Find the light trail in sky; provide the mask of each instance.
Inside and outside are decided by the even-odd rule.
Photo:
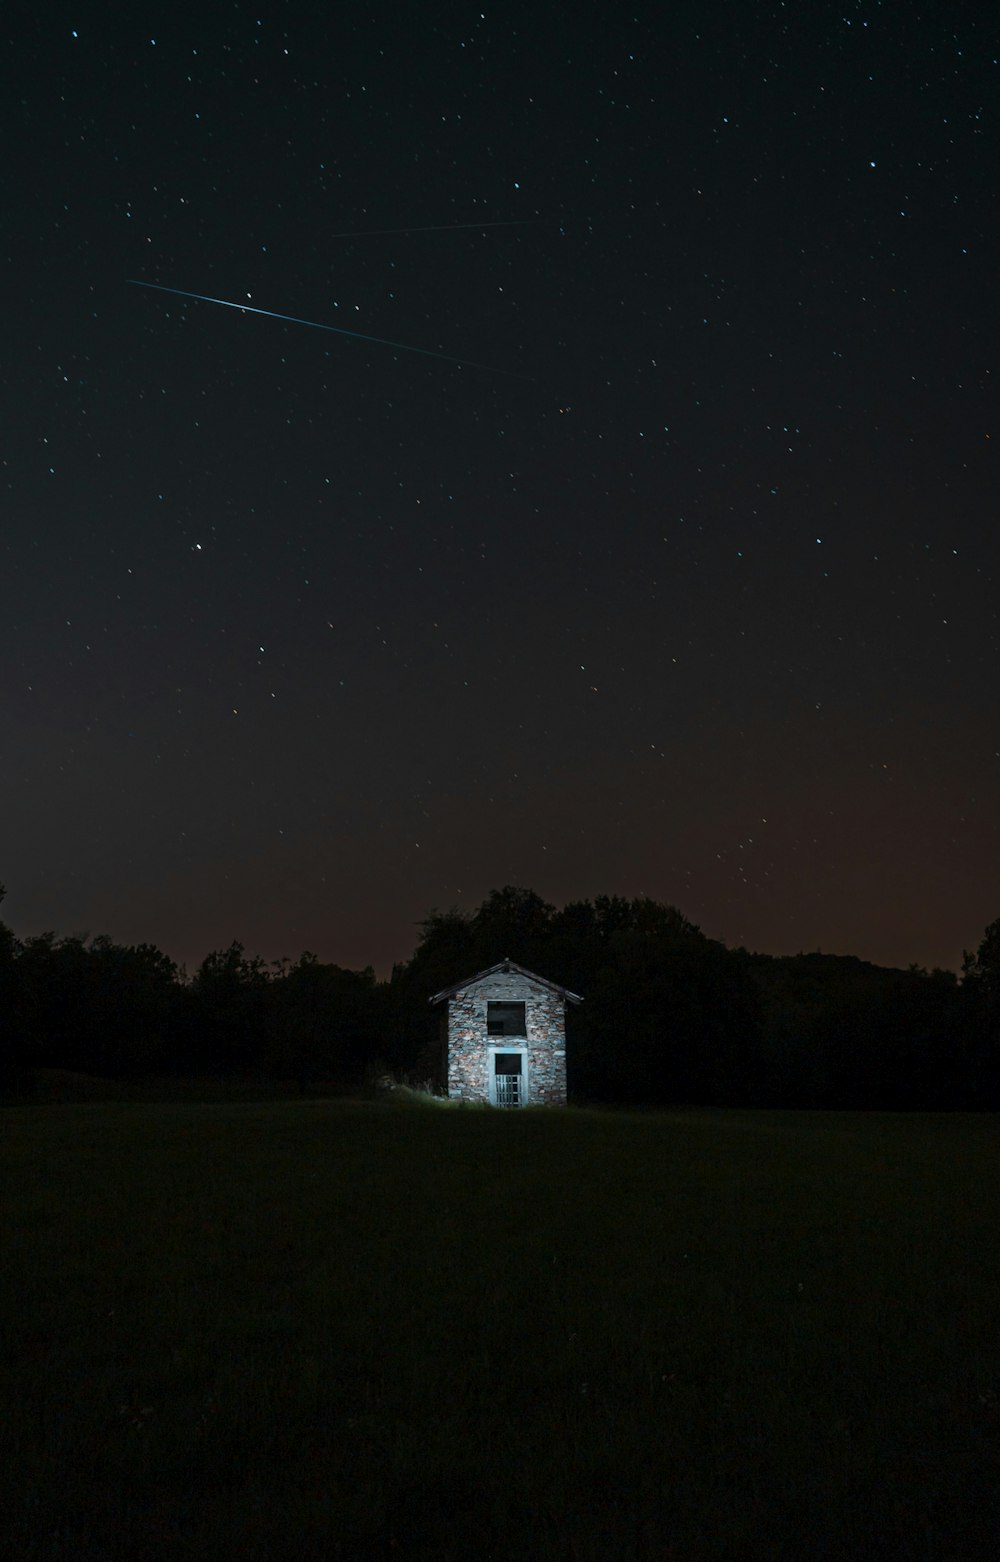
[[[433,358],[461,366],[474,368],[489,373],[510,375],[519,378],[529,378],[514,371],[495,368],[484,364],[462,359],[434,351],[327,324],[264,309],[237,302],[199,294],[164,285],[136,279],[127,279],[128,284],[159,291],[182,297],[210,303],[309,327],[387,347]]]

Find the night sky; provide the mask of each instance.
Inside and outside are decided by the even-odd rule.
[[[956,966],[1000,910],[998,659],[998,32],[989,7],[897,4],[415,5],[174,3],[23,7],[4,17],[4,315],[0,553],[0,862],[5,918],[22,937],[46,929],[154,943],[190,967],[236,938],[267,959],[301,953],[382,972],[412,952],[422,916],[520,883],[555,903],[607,893],[669,901],[711,936],[777,954],[819,948],[895,965]],[[358,337],[132,285],[138,281],[293,317]]]

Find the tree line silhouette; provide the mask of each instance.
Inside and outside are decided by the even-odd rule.
[[[22,940],[0,922],[0,1091],[24,1098],[41,1070],[65,1070],[122,1080],[191,1075],[355,1088],[366,1078],[390,1072],[422,1082],[440,1077],[439,1021],[426,1002],[434,992],[508,957],[585,996],[569,1017],[568,1062],[571,1094],[576,1100],[634,1105],[682,1104],[844,1109],[997,1109],[1000,1105],[1000,920],[990,925],[961,972],[888,969],[852,957],[814,953],[775,957],[732,948],[707,937],[676,908],[652,900],[602,896],[553,908],[532,890],[509,887],[492,892],[473,914],[435,910],[420,924],[414,953],[381,982],[371,968],[349,971],[304,952],[297,961],[249,958],[239,942],[209,954],[191,977],[152,944],[120,946],[107,937],[59,937],[49,932]]]

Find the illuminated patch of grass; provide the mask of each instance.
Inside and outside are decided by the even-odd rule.
[[[485,1558],[648,1559],[987,1557],[1000,1527],[1000,1261],[997,1121],[986,1118],[727,1113],[440,1112],[407,1103],[305,1102],[20,1107],[2,1113],[3,1449],[0,1455],[0,1552],[28,1562],[125,1562],[129,1559]]]

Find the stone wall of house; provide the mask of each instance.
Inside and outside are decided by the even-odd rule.
[[[494,1050],[504,1051],[527,1046],[527,1103],[565,1105],[566,1097],[565,1025],[564,1000],[556,993],[515,973],[497,972],[454,993],[448,1001],[448,1095],[453,1098],[479,1102],[489,1100],[489,1053]],[[525,1002],[527,1038],[487,1038],[487,1005],[489,1001]]]

